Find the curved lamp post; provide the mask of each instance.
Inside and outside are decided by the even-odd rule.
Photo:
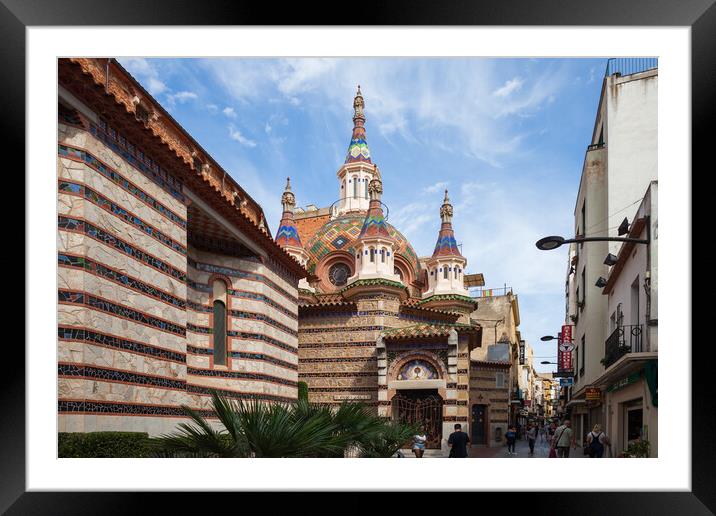
[[[537,241],[535,245],[539,250],[552,250],[557,248],[566,243],[577,243],[599,241],[605,241],[628,242],[644,244],[648,244],[650,242],[646,239],[638,239],[626,237],[577,237],[569,239],[559,236],[547,236]]]
[[[547,341],[556,340],[559,338],[555,336],[544,336],[539,339],[546,342]]]

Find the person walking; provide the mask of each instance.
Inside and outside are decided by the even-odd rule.
[[[546,424],[542,423],[539,427],[538,434],[539,432],[539,441],[543,446],[546,442],[546,432],[547,432],[546,428]]]
[[[537,427],[535,423],[532,423],[527,431],[527,437],[528,443],[530,450],[529,455],[534,457],[534,451],[535,443],[537,436]]]
[[[576,448],[574,433],[571,427],[571,422],[569,419],[565,419],[562,425],[556,428],[553,447],[556,448],[557,456],[561,458],[569,458],[570,447]]]
[[[605,450],[605,446],[611,445],[609,439],[602,430],[600,424],[595,424],[592,431],[587,436],[587,444],[590,458],[602,458]]]
[[[458,423],[454,425],[454,432],[448,437],[448,444],[450,448],[449,458],[464,458],[468,457],[467,446],[471,447],[471,442],[468,434],[461,430],[461,424]]]
[[[422,458],[424,454],[427,438],[424,426],[422,426],[417,434],[413,436],[413,443],[412,450],[416,457],[417,458]]]
[[[505,435],[506,440],[508,449],[508,455],[516,455],[515,450],[515,444],[517,437],[517,433],[516,428],[513,426],[508,429]]]

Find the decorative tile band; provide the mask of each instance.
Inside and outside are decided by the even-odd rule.
[[[169,265],[153,256],[101,229],[88,222],[81,219],[62,216],[58,216],[58,227],[63,230],[84,234],[98,241],[116,249],[129,256],[166,274],[182,282],[186,282],[186,273]]]
[[[92,295],[79,291],[58,290],[58,302],[62,304],[78,304],[120,317],[125,318],[144,325],[150,326],[162,331],[182,336],[186,336],[186,329],[183,327],[162,319],[155,317],[149,315]]]
[[[325,342],[314,344],[316,343],[303,343],[299,342],[299,350],[304,349],[342,348],[359,347],[375,347],[376,345],[375,341],[356,341],[354,342]]]
[[[62,144],[58,144],[58,155],[74,161],[82,162],[131,194],[182,228],[187,229],[187,220],[176,213],[130,181],[114,169],[106,164],[90,153],[83,149]]]
[[[382,326],[357,326],[355,327],[342,327],[320,328],[299,328],[299,334],[331,333],[355,332],[364,331],[382,331],[384,327]]]
[[[84,271],[109,280],[130,289],[179,308],[183,309],[188,305],[186,301],[171,295],[157,288],[112,268],[99,263],[87,257],[62,253],[58,253],[58,264],[61,266],[80,269]]]
[[[309,387],[309,393],[314,392],[346,393],[361,392],[376,392],[376,387],[349,387],[345,388],[339,387],[326,387],[328,388],[320,387]]]
[[[231,351],[228,355],[232,358],[242,358],[244,359],[261,361],[271,363],[281,367],[293,370],[298,370],[298,364],[292,363],[261,353],[254,353],[238,351]],[[205,356],[209,356],[213,355],[213,349],[209,348],[204,348],[188,345],[187,346],[187,353],[190,354]]]
[[[298,298],[278,285],[278,284],[263,275],[237,269],[199,262],[189,257],[187,260],[188,265],[196,270],[216,274],[222,274],[231,277],[236,277],[242,279],[246,279],[263,283],[270,287],[285,297],[293,303],[298,303]]]
[[[228,378],[263,381],[296,387],[298,383],[295,381],[260,373],[253,373],[234,371],[226,371],[211,369],[203,369],[188,367],[187,370],[187,375]]]
[[[253,312],[236,310],[230,310],[229,312],[231,316],[240,319],[246,319],[260,321],[270,325],[292,336],[297,337],[298,335],[298,331],[290,328],[287,326],[271,318],[266,315]]]
[[[300,358],[300,363],[362,363],[373,362],[377,361],[377,356],[372,356],[370,357],[346,357],[324,358]]]
[[[336,378],[349,377],[373,377],[377,378],[378,374],[377,370],[368,372],[367,371],[353,372],[328,372],[324,373],[320,372],[313,372],[299,373],[299,377],[304,378],[328,378],[332,377]]]
[[[137,385],[159,387],[169,389],[185,390],[186,381],[156,376],[105,368],[83,364],[67,363],[60,362],[58,365],[58,376],[90,379],[111,382],[127,383]]]
[[[128,351],[135,353],[149,356],[154,358],[182,363],[186,363],[186,356],[182,353],[164,349],[96,331],[90,329],[60,326],[58,329],[58,339],[68,341],[77,341],[110,348]]]
[[[150,157],[111,127],[104,120],[100,119],[99,126],[90,123],[90,133],[123,158],[129,164],[144,174],[144,175],[181,202],[185,202],[185,196],[181,193],[183,184],[161,167]]]
[[[270,298],[262,294],[239,290],[229,289],[226,291],[232,296],[241,299],[247,299],[262,302],[268,305],[293,319],[297,320],[298,316],[286,308]],[[194,281],[190,279],[187,281],[187,285],[191,288],[197,291],[212,294],[212,288],[207,284]]]
[[[95,414],[113,414],[149,416],[182,417],[188,417],[184,411],[179,407],[159,405],[150,405],[129,403],[113,402],[98,402],[86,400],[58,400],[58,413]],[[201,409],[194,409],[203,416],[208,417],[216,417],[213,411]]]
[[[281,341],[274,339],[263,334],[257,333],[235,331],[231,330],[226,332],[228,336],[239,338],[246,340],[252,340],[266,342],[279,348],[294,354],[297,354],[297,348]],[[198,326],[191,323],[187,323],[187,330],[195,333],[208,335],[212,334],[212,329],[208,327]]]
[[[58,180],[58,192],[83,198],[131,226],[132,226],[173,250],[179,254],[186,255],[187,251],[185,246],[169,237],[139,217],[125,209],[99,193],[83,184],[72,182],[65,180]]]
[[[244,401],[267,401],[285,403],[291,403],[296,401],[296,398],[295,398],[259,393],[250,393],[220,389],[209,388],[192,384],[187,384],[187,392],[196,394],[207,395],[211,395],[212,390],[218,391],[218,393],[227,397]]]

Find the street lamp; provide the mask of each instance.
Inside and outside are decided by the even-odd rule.
[[[544,364],[551,364],[558,365],[558,363],[546,361],[542,361],[539,363]]]
[[[558,339],[558,337],[552,336],[544,336],[539,339],[542,341],[549,341]]]
[[[548,236],[541,239],[536,242],[536,247],[541,250],[552,250],[557,248],[566,243],[578,243],[600,241],[630,242],[635,243],[647,244],[649,243],[648,239],[640,239],[624,237],[589,237],[579,236],[570,239],[566,239],[560,236]]]

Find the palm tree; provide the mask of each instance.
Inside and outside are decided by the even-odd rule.
[[[247,402],[227,399],[213,391],[212,396],[212,408],[222,428],[218,430],[198,412],[186,406],[182,406],[192,423],[181,423],[173,434],[166,434],[152,440],[156,455],[170,457],[343,457],[346,450],[352,448],[359,450],[360,456],[379,457],[390,457],[416,430],[411,426],[386,422],[371,414],[368,408],[361,404],[345,402],[336,409],[330,406],[312,403],[303,398],[292,404],[268,404],[255,401]]]

